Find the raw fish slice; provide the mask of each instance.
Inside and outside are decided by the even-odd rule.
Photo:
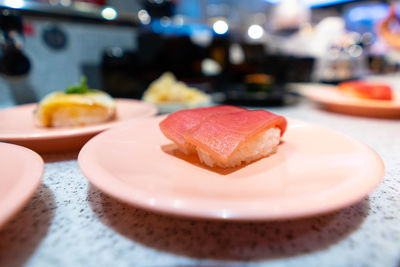
[[[196,126],[205,118],[211,115],[220,114],[230,113],[239,111],[244,109],[238,107],[232,106],[216,106],[212,107],[189,109],[181,110],[170,114],[167,118],[160,122],[160,128],[163,133],[166,137],[174,142],[180,146],[184,149],[188,149],[189,145],[185,141],[184,137],[189,130]]]
[[[286,130],[287,122],[284,117],[262,110],[252,111],[244,110],[232,113],[218,114],[210,116],[204,119],[195,127],[188,131],[185,137],[185,141],[211,156],[212,157],[223,163],[228,162],[233,153],[243,144],[249,141],[254,137],[272,128],[279,128],[281,137]]]

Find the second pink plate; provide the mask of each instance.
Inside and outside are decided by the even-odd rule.
[[[116,120],[104,123],[79,127],[72,127],[50,128],[39,127],[35,125],[33,115],[36,104],[30,104],[22,105],[0,110],[0,141],[4,141],[27,147],[37,152],[49,152],[70,151],[79,149],[93,136],[100,132],[115,126],[127,120],[152,116],[157,113],[156,107],[138,100],[124,99],[117,99],[117,116]]]
[[[42,159],[39,155],[28,149],[16,145],[3,143],[0,142],[0,160],[1,164],[0,173],[0,226],[2,226],[16,213],[22,208],[34,193],[41,181],[44,169],[44,163]]]
[[[331,211],[345,207],[359,201],[375,188],[381,181],[384,175],[384,165],[379,156],[367,146],[349,137],[324,127],[296,120],[289,119],[288,127],[277,153],[239,168],[230,169],[208,168],[201,164],[197,157],[181,154],[172,143],[163,136],[159,129],[158,124],[162,117],[143,119],[134,123],[107,131],[93,138],[81,150],[78,160],[82,172],[95,187],[120,200],[147,209],[163,213],[200,218],[238,220],[264,220],[303,217]]]
[[[395,98],[391,101],[373,100],[354,97],[343,95],[335,86],[323,85],[310,85],[302,89],[301,93],[310,99],[321,105],[326,109],[335,112],[353,115],[373,117],[392,118],[400,118],[400,98],[399,94],[395,92]]]

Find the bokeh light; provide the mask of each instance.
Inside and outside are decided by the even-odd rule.
[[[255,25],[251,25],[248,29],[248,36],[252,39],[257,40],[255,39],[260,39],[263,35],[264,34],[264,30],[260,25],[254,24]]]
[[[228,32],[229,28],[228,23],[223,20],[218,20],[213,24],[213,28],[214,32],[221,35],[224,34]]]
[[[110,7],[108,7],[104,8],[101,12],[101,15],[104,19],[109,20],[114,20],[116,19],[118,14],[116,10],[114,8]]]

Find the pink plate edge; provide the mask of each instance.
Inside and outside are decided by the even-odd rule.
[[[16,150],[15,154],[24,154],[29,155],[30,161],[34,163],[33,170],[28,170],[33,172],[33,174],[27,174],[23,175],[30,177],[22,183],[17,184],[17,187],[12,190],[3,201],[0,197],[0,207],[4,201],[12,204],[1,208],[0,213],[0,228],[6,224],[16,213],[22,209],[31,198],[39,186],[41,182],[44,172],[44,162],[41,156],[35,152],[27,148],[17,145],[0,142],[0,150],[3,146],[6,148]]]

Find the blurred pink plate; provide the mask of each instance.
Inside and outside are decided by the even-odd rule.
[[[134,123],[104,132],[90,140],[81,150],[78,159],[79,165],[83,173],[94,186],[106,193],[122,201],[142,208],[164,213],[199,218],[237,220],[265,220],[301,217],[324,213],[345,207],[361,200],[380,183],[384,175],[384,166],[380,157],[369,147],[349,137],[324,127],[296,120],[290,119],[287,131],[277,153],[239,168],[224,169],[218,168],[208,168],[201,164],[196,156],[187,156],[177,151],[175,145],[165,138],[159,129],[158,123],[162,117],[139,120]]]
[[[395,98],[391,101],[373,100],[365,99],[343,95],[335,86],[323,85],[310,85],[312,86],[307,86],[301,91],[303,95],[321,105],[326,109],[335,112],[348,114],[362,116],[390,118],[400,118],[400,95],[395,92]]]
[[[0,173],[0,227],[4,225],[7,221],[23,207],[33,194],[39,185],[43,174],[44,166],[42,158],[34,152],[26,148],[19,146],[0,142],[0,160],[1,164]]]
[[[137,100],[117,99],[117,116],[116,120],[99,124],[80,127],[73,127],[51,128],[39,127],[35,125],[33,115],[36,104],[30,104],[22,105],[0,110],[0,141],[4,141],[27,147],[37,152],[48,152],[71,151],[80,149],[89,139],[100,132],[120,124],[128,120],[151,116],[157,114],[157,109],[152,105]]]

